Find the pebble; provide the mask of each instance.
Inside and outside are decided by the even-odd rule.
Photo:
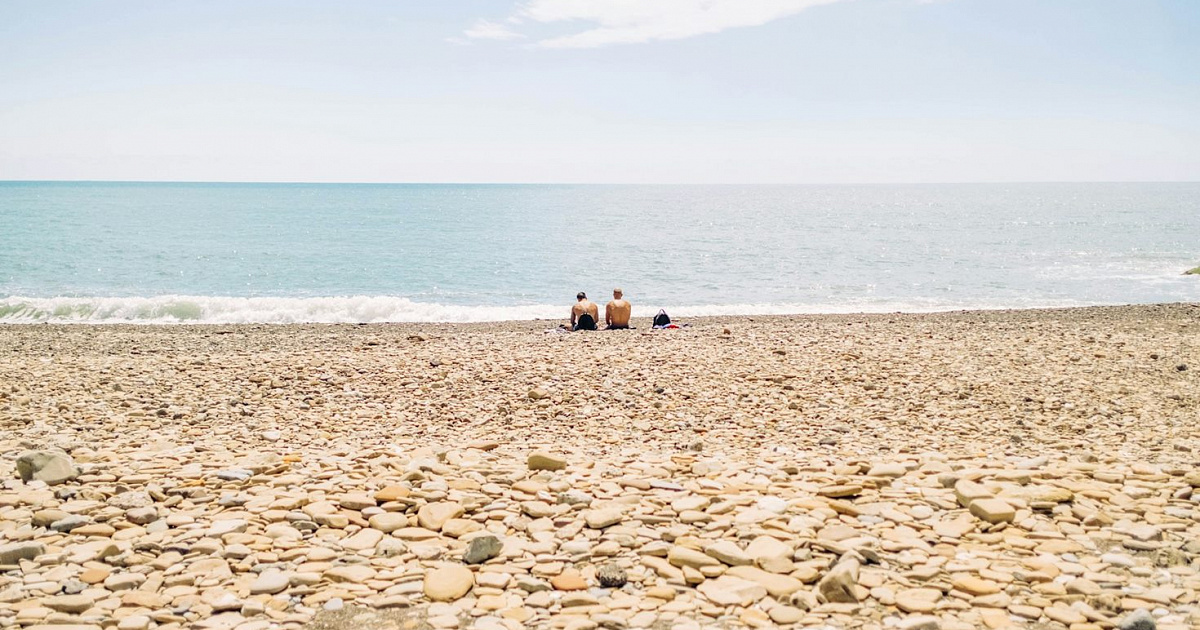
[[[468,564],[479,564],[491,559],[499,555],[502,549],[502,543],[496,536],[488,535],[476,537],[472,539],[463,555],[463,561]]]
[[[453,601],[461,598],[469,592],[474,585],[474,573],[469,569],[460,565],[447,565],[426,571],[423,589],[425,595],[434,601]]]
[[[566,459],[561,456],[545,452],[538,451],[530,455],[527,460],[527,465],[530,470],[538,471],[536,470],[555,471],[565,469],[567,465]]]
[[[81,473],[71,457],[67,454],[62,452],[42,450],[22,452],[16,459],[15,465],[18,476],[25,482],[34,481],[39,481],[51,486],[61,484],[78,478]]]
[[[1118,625],[1119,630],[1157,630],[1157,624],[1155,619],[1148,610],[1143,608],[1134,611],[1122,619]]]
[[[601,586],[609,588],[619,588],[625,585],[628,581],[628,577],[626,571],[618,564],[610,562],[601,566],[596,573],[597,580]]]
[[[365,627],[406,608],[433,627],[488,629],[799,627],[903,629],[1052,626],[1076,629],[1200,627],[1200,559],[1195,426],[1174,421],[1200,393],[1188,373],[1155,370],[1151,351],[1192,363],[1187,348],[1200,347],[1194,313],[1182,305],[1075,311],[846,316],[739,320],[738,335],[719,342],[704,319],[670,337],[543,337],[527,323],[488,324],[461,336],[426,326],[298,327],[131,328],[120,335],[56,327],[5,330],[0,342],[0,555],[0,627],[79,624],[132,629],[292,630],[341,616]],[[80,475],[52,484],[18,472],[17,458],[31,450],[63,454]],[[56,347],[50,364],[28,348]],[[578,359],[584,340],[596,365]],[[56,405],[57,413],[41,414],[38,400]]]
[[[259,575],[250,586],[250,594],[275,594],[283,591],[287,589],[290,583],[290,577],[286,574],[282,572],[269,570]]]

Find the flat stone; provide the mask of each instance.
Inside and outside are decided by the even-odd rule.
[[[804,618],[805,614],[802,610],[793,606],[785,605],[773,606],[768,613],[773,622],[784,625],[797,623]]]
[[[728,540],[720,540],[708,546],[704,549],[704,553],[730,566],[736,566],[749,565],[753,563],[753,558],[739,547],[735,542]]]
[[[567,460],[562,456],[542,451],[538,451],[530,455],[527,460],[527,465],[530,470],[538,470],[555,471],[565,469],[567,465]]]
[[[869,469],[867,475],[873,477],[897,478],[905,476],[909,470],[901,463],[886,463],[876,465]]]
[[[824,601],[832,603],[857,603],[859,600],[856,592],[858,577],[859,563],[853,560],[846,560],[837,564],[818,582],[817,589]]]
[[[83,595],[63,595],[42,600],[42,604],[48,608],[65,613],[78,614],[85,612],[93,606],[93,601],[92,597]]]
[[[0,546],[0,565],[14,565],[18,564],[20,560],[32,560],[45,553],[45,545],[35,542],[20,542],[2,546]]]
[[[126,519],[130,522],[137,525],[145,525],[156,521],[159,517],[158,510],[152,506],[143,507],[128,509],[125,514]]]
[[[436,502],[423,505],[418,512],[418,525],[432,531],[440,531],[445,522],[464,513],[463,505],[453,502]]]
[[[259,575],[250,586],[250,591],[252,595],[263,594],[274,594],[279,593],[287,589],[290,583],[290,578],[288,574],[278,571],[268,570]]]
[[[1009,504],[1001,499],[987,498],[982,498],[971,501],[969,511],[978,518],[989,523],[995,524],[1005,522],[1012,522],[1015,518],[1015,509]]]
[[[1119,630],[1157,630],[1157,624],[1155,619],[1148,610],[1143,608],[1136,610],[1125,617],[1119,622],[1118,626]]]
[[[718,578],[702,582],[697,589],[705,598],[719,606],[748,606],[761,599],[767,595],[767,590],[761,585],[751,581],[731,576],[723,575]]]
[[[969,508],[974,501],[981,499],[988,499],[993,498],[992,494],[987,488],[980,484],[964,479],[960,479],[954,485],[954,491],[957,502],[965,508]]]
[[[381,528],[369,527],[360,530],[354,534],[340,541],[340,545],[345,549],[353,551],[360,551],[373,550],[385,536],[385,532]]]
[[[915,616],[904,619],[896,626],[897,630],[940,630],[941,624],[938,618],[930,616]]]
[[[117,624],[117,630],[148,630],[152,622],[151,617],[140,614],[133,614],[122,618]]]
[[[568,591],[583,590],[587,588],[587,583],[579,573],[573,569],[569,569],[551,577],[550,582],[555,589],[561,591]]]
[[[951,584],[954,588],[975,596],[989,595],[1000,592],[1001,588],[998,583],[988,580],[982,579],[971,575],[961,574],[952,577]]]
[[[376,570],[367,565],[359,564],[354,564],[345,566],[333,567],[324,572],[323,576],[333,582],[345,582],[359,584],[364,582],[372,578],[376,575]]]
[[[619,508],[605,508],[607,509],[589,510],[585,513],[584,519],[588,527],[594,529],[603,529],[620,523],[624,517],[623,511]]]
[[[389,485],[376,492],[373,497],[378,503],[386,503],[395,501],[409,497],[411,492],[407,487],[399,485]]]
[[[72,458],[65,453],[56,451],[27,451],[18,456],[16,463],[16,470],[22,481],[27,482],[35,480],[44,482],[48,485],[57,485],[76,479],[80,474],[80,470],[76,467]]]
[[[896,605],[900,610],[910,613],[928,613],[934,611],[943,596],[940,590],[929,588],[919,588],[915,589],[905,589],[895,594]]]
[[[839,485],[831,485],[822,487],[818,491],[818,495],[830,498],[842,498],[856,496],[862,493],[863,488],[861,485],[849,484],[843,484]]]
[[[383,533],[392,533],[405,528],[408,526],[408,516],[402,513],[386,512],[371,516],[369,520],[370,527]],[[425,531],[432,531],[422,528]]]
[[[474,585],[474,573],[468,568],[461,565],[446,565],[426,572],[424,580],[423,589],[426,596],[433,601],[456,601],[468,593]]]
[[[727,570],[725,574],[755,582],[763,586],[773,598],[782,600],[803,588],[803,582],[795,577],[773,573],[751,566],[734,566]]]
[[[695,568],[720,565],[720,561],[702,552],[677,545],[672,547],[669,551],[667,557],[668,561],[673,565],[681,567],[685,566]]]
[[[484,535],[471,539],[463,556],[463,561],[468,564],[479,564],[498,556],[503,548],[503,544],[496,536],[490,535]]]

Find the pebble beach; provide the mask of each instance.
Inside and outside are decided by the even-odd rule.
[[[277,628],[671,629],[766,627],[932,630],[1023,628],[1084,630],[1200,628],[1200,304],[1165,304],[1052,310],[701,318],[678,330],[652,331],[644,320],[628,331],[558,334],[547,321],[478,324],[133,326],[13,325],[0,327],[0,628],[83,630],[267,630]]]

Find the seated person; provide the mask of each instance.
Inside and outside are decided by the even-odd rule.
[[[583,330],[596,330],[598,318],[598,307],[593,303],[588,300],[584,292],[577,293],[577,303],[571,308],[571,328],[576,331]]]
[[[606,305],[606,313],[605,318],[607,329],[628,329],[631,315],[631,304],[627,301],[623,299],[623,290],[616,287],[613,291],[613,300]]]

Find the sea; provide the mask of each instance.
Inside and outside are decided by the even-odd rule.
[[[1098,183],[784,186],[500,185],[42,182],[0,182],[0,323],[154,323],[469,322],[566,318],[579,290],[602,305],[619,286],[640,318],[664,309],[674,318],[704,315],[945,311],[1200,301],[1200,276],[1181,275],[1200,264],[1200,183]]]

